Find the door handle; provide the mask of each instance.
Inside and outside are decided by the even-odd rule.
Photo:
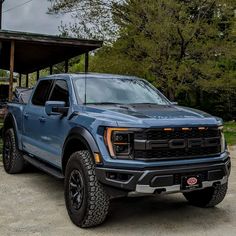
[[[39,120],[41,123],[45,123],[46,119],[45,117],[40,117]]]
[[[29,114],[28,113],[24,113],[24,118],[27,119],[29,118]]]

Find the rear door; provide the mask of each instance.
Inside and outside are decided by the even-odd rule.
[[[38,157],[41,157],[45,154],[42,150],[43,140],[41,139],[42,133],[41,127],[44,122],[43,115],[44,117],[45,109],[45,104],[48,99],[50,93],[52,88],[53,82],[53,80],[49,79],[45,80],[41,80],[37,85],[31,100],[25,108],[23,114],[23,133],[22,138],[23,148],[25,151]]]

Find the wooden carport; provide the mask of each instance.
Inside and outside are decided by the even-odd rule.
[[[19,79],[21,83],[21,77],[23,74],[26,75],[26,87],[28,84],[28,76],[30,73],[37,72],[37,80],[39,77],[39,71],[46,68],[50,68],[50,73],[52,73],[53,64],[54,65],[65,61],[65,73],[69,72],[68,71],[68,60],[79,55],[85,54],[85,72],[89,71],[88,70],[88,54],[89,52],[102,46],[102,41],[60,37],[47,35],[36,34],[21,32],[10,31],[0,30],[0,69],[8,70],[10,71],[9,88],[9,101],[13,100],[12,99],[13,93],[13,78],[14,72],[19,73]]]

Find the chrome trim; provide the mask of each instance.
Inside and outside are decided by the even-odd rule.
[[[134,194],[153,194],[157,191],[159,190],[163,190],[162,194],[163,193],[172,193],[183,192],[187,192],[185,191],[181,191],[180,186],[180,185],[165,186],[161,187],[152,187],[148,185],[136,185],[136,191],[131,193]],[[225,175],[222,179],[218,180],[210,181],[206,181],[202,182],[202,188],[199,189],[201,189],[208,188],[206,187],[211,187],[216,183],[224,184],[228,181],[228,177],[226,176]]]

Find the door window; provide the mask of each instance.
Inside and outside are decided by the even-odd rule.
[[[40,81],[34,93],[32,100],[32,104],[39,106],[45,106],[45,104],[49,95],[51,88],[52,84],[52,80],[44,80]]]
[[[54,87],[49,100],[52,101],[64,101],[68,107],[69,103],[69,93],[67,83],[65,80],[57,80]]]

